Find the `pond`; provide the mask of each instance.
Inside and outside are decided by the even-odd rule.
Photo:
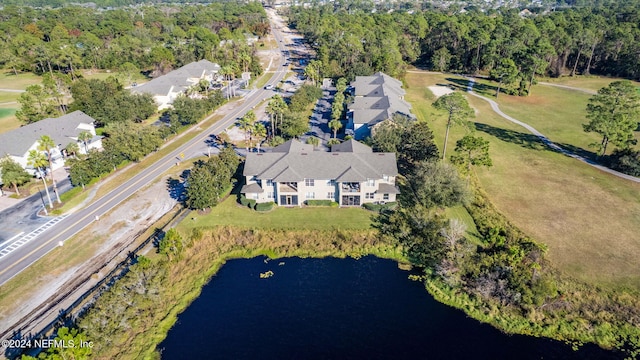
[[[394,261],[368,256],[358,260],[333,258],[315,259],[288,258],[273,260],[262,258],[228,261],[203,289],[201,295],[182,313],[164,341],[158,347],[164,359],[396,359],[613,359],[621,357],[589,344],[575,353],[567,344],[553,340],[522,336],[510,336],[468,317],[462,312],[437,302],[430,296],[421,283],[409,280],[407,271],[400,270]],[[274,272],[269,278],[260,278],[260,273]]]

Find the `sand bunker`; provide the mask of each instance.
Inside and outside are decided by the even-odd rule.
[[[446,95],[453,92],[454,90],[446,86],[434,85],[435,86],[430,86],[428,87],[429,89],[437,98],[441,96]]]

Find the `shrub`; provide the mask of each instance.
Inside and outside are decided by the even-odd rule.
[[[306,200],[306,204],[309,206],[324,206],[337,207],[338,205],[338,203],[334,201],[330,200]]]
[[[269,211],[274,208],[275,203],[273,202],[268,202],[266,203],[257,203],[255,206],[255,210],[258,211]]]
[[[248,206],[249,202],[249,199],[246,198],[245,195],[240,195],[239,200],[240,204],[244,206]]]
[[[248,203],[247,206],[251,209],[255,209],[257,202],[256,200],[252,199],[248,199]]]
[[[608,157],[609,167],[613,169],[629,175],[636,176],[640,176],[640,152],[629,149],[622,150],[616,150]]]
[[[366,209],[372,211],[380,212],[386,210],[391,210],[396,208],[397,204],[396,202],[388,202],[384,204],[366,203],[365,202],[362,206]]]

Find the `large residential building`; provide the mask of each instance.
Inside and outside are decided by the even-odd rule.
[[[147,93],[152,95],[158,106],[159,110],[169,108],[173,102],[179,95],[184,93],[191,87],[203,80],[210,82],[214,80],[221,68],[218,64],[205,60],[201,60],[197,62],[193,62],[162,76],[160,76],[146,83],[130,88],[131,92],[136,93]]]
[[[269,153],[251,153],[247,155],[244,171],[245,184],[240,191],[250,199],[255,199],[258,203],[271,202],[284,206],[300,206],[307,200],[333,200],[341,206],[359,206],[365,203],[380,203],[396,201],[396,196],[399,192],[395,185],[395,179],[398,173],[395,153],[376,153],[369,147],[354,140],[349,140],[333,146],[331,152],[315,151],[313,147],[295,140],[290,140],[284,144],[276,147]]]
[[[96,135],[94,124],[95,120],[81,111],[75,111],[57,118],[48,118],[19,128],[0,135],[0,157],[8,156],[17,162],[27,170],[33,174],[35,170],[28,165],[28,154],[30,150],[38,150],[40,136],[46,135],[52,138],[56,144],[56,148],[52,149],[51,153],[53,162],[53,171],[64,165],[64,159],[62,154],[62,150],[71,143],[77,143],[81,153],[86,153],[87,149],[102,149],[102,137]],[[79,133],[87,132],[93,136],[86,144],[78,139]]]
[[[411,111],[411,105],[404,100],[405,92],[400,81],[381,72],[379,72],[371,76],[357,76],[355,81],[351,82],[351,90],[354,97],[354,102],[348,105],[347,122],[346,130],[352,133],[355,139],[360,140],[365,138],[371,135],[371,128],[377,124],[385,120],[390,119],[396,114],[411,118],[415,118]]]

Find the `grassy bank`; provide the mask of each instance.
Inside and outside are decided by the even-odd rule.
[[[178,228],[185,232],[195,228],[206,228],[224,225],[246,228],[300,230],[329,230],[336,229],[365,230],[370,228],[372,212],[359,208],[344,208],[314,207],[294,208],[276,207],[268,212],[258,212],[242,206],[237,203],[235,195],[232,195],[214,208],[207,215],[199,215],[193,211],[188,219],[182,222]]]

